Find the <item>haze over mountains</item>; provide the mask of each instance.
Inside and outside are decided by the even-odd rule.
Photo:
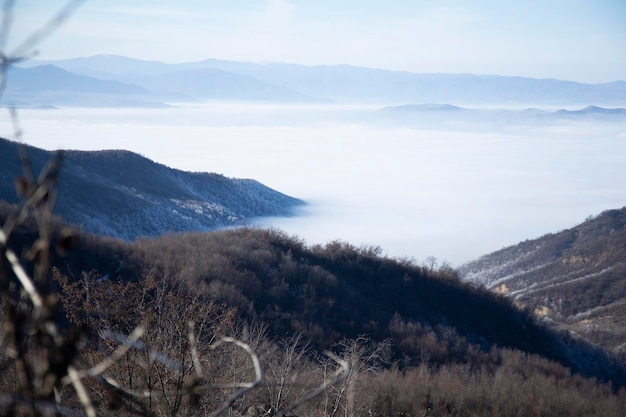
[[[198,62],[173,64],[108,55],[98,55],[91,57],[52,61],[27,61],[19,68],[12,68],[9,74],[11,81],[2,102],[22,106],[136,106],[149,107],[171,102],[192,102],[196,100],[244,100],[298,103],[362,103],[389,104],[446,103],[475,106],[626,106],[626,81],[596,84],[588,84],[559,80],[487,75],[457,74],[421,74],[342,65],[334,66],[308,66],[278,63],[258,64],[210,59]]]

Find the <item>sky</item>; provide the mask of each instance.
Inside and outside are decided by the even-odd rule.
[[[173,63],[198,61],[210,58],[254,62],[285,62],[309,65],[329,65],[344,64],[416,72],[466,73],[512,75],[540,78],[555,78],[583,82],[607,82],[626,79],[626,1],[622,0],[388,0],[382,1],[324,0],[85,0],[66,23],[38,45],[39,59],[61,59],[102,54],[114,54]],[[66,3],[58,0],[16,0],[14,20],[8,43],[9,52]]]

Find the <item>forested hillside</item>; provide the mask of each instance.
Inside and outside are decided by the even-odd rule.
[[[228,178],[215,173],[191,173],[170,168],[128,151],[117,150],[95,151],[78,151],[68,150],[63,152],[63,161],[60,173],[59,192],[55,212],[64,219],[88,232],[116,237],[129,240],[142,236],[156,236],[169,232],[215,229],[221,227],[246,224],[251,217],[291,215],[295,207],[305,203],[269,188],[254,180]],[[19,200],[13,185],[22,169],[16,143],[0,138],[0,199],[14,203]],[[39,171],[52,156],[52,152],[24,145],[25,152],[28,156],[35,172]]]
[[[529,308],[557,328],[567,330],[584,339],[623,355],[626,347],[626,323],[624,319],[626,311],[626,208],[609,210],[572,228],[518,244],[485,256],[462,267],[460,272],[466,280],[483,284],[494,291],[508,296],[518,304]]]
[[[257,416],[288,410],[318,385],[338,380],[313,399],[294,408],[298,415],[333,416],[348,415],[477,415],[490,416],[513,415],[623,415],[625,400],[622,388],[626,383],[625,367],[600,350],[556,334],[535,321],[534,317],[514,307],[507,299],[460,281],[455,271],[447,267],[439,269],[381,256],[378,247],[356,247],[340,241],[310,248],[299,239],[275,230],[248,229],[172,235],[129,243],[101,236],[72,234],[57,220],[48,233],[54,249],[47,286],[61,298],[56,319],[69,346],[62,350],[80,370],[114,359],[105,369],[84,380],[99,413],[108,414],[111,407],[117,407],[116,415],[187,415],[218,410],[228,397],[256,377],[247,352],[222,340],[223,336],[235,337],[257,354],[262,372],[262,384],[228,404],[236,415]],[[26,222],[11,234],[10,246],[17,253],[27,253],[37,235],[37,223]],[[11,385],[21,370],[5,353],[2,361],[10,365],[0,378],[0,392],[11,392]],[[66,384],[61,392],[65,406],[81,409],[80,401]],[[4,222],[16,208],[2,203],[0,220]],[[322,354],[328,348],[336,357]]]

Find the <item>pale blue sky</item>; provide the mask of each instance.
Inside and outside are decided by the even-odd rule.
[[[195,61],[212,58],[261,62],[265,61],[315,64],[348,64],[418,72],[474,73],[547,77],[589,82],[601,82],[626,79],[626,0],[476,0],[472,1],[416,0],[355,1],[349,0],[87,0],[66,24],[40,46],[40,59],[55,59],[102,54],[116,54],[168,62]],[[11,40],[16,43],[64,3],[58,0],[17,0],[15,25]]]

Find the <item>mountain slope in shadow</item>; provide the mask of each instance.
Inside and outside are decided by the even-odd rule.
[[[252,217],[291,215],[295,207],[304,202],[269,188],[254,180],[229,178],[213,173],[191,173],[169,168],[131,152],[118,150],[101,151],[65,151],[62,169],[56,213],[67,222],[80,226],[86,231],[130,240],[142,236],[156,236],[169,232],[208,230],[222,227],[246,224]],[[0,138],[0,198],[11,203],[18,201],[13,185],[15,180],[21,173],[21,166],[15,143]],[[26,147],[35,171],[39,170],[53,156],[52,152],[32,147]]]

